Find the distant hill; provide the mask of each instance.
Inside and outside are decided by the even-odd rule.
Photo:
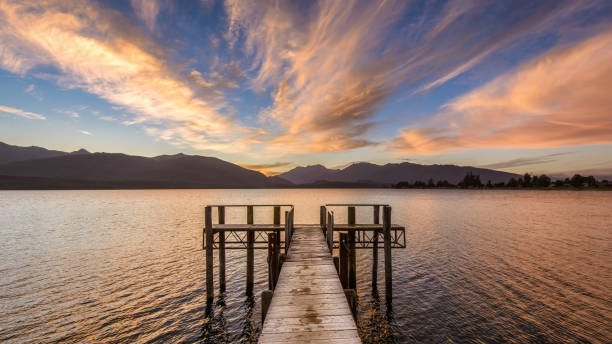
[[[290,183],[279,178],[270,179],[261,173],[243,168],[237,165],[212,157],[193,156],[181,154],[157,156],[152,158],[111,153],[92,153],[83,150],[70,154],[65,153],[59,156],[10,162],[0,165],[0,175],[20,178],[3,178],[4,182],[14,184],[25,183],[33,183],[37,185],[48,183],[66,186],[73,182],[77,185],[96,185],[92,181],[100,182],[106,188],[115,185],[124,186],[132,183],[163,187],[224,188],[259,187],[272,187],[282,183],[286,185]]]
[[[466,166],[446,165],[423,165],[411,163],[404,163],[379,165],[361,162],[353,164],[341,170],[327,169],[320,165],[299,167],[277,176],[297,184],[309,184],[322,181],[350,183],[363,183],[368,182],[382,184],[395,184],[402,181],[412,182],[419,181],[426,181],[431,177],[435,182],[445,180],[453,184],[460,182],[468,172],[478,175],[485,184],[489,179],[492,183],[501,182],[507,182],[511,177],[520,177],[516,174],[486,169]]]
[[[19,147],[0,143],[0,189],[39,189],[57,188],[61,189],[78,188],[88,189],[105,188],[247,188],[296,187],[319,188],[342,187],[364,188],[371,187],[387,187],[402,181],[412,182],[419,181],[426,181],[431,177],[434,181],[445,180],[456,185],[469,172],[479,175],[482,183],[506,181],[518,175],[487,169],[449,165],[423,165],[407,163],[379,165],[368,163],[355,163],[343,169],[329,169],[321,165],[298,167],[277,176],[267,177],[261,173],[216,158],[182,154],[145,157],[114,153],[91,153],[83,149],[71,153],[49,150],[39,147]]]
[[[293,169],[287,172],[278,175],[276,176],[289,181],[295,184],[308,184],[320,181],[330,180],[334,173],[338,172],[340,170],[329,169],[319,164],[317,165],[312,165],[304,167],[300,166]]]
[[[30,147],[25,147],[10,145],[0,142],[0,164],[4,164],[17,161],[21,161],[34,159],[47,158],[68,155],[69,153],[59,151],[44,149],[46,148],[32,146]]]

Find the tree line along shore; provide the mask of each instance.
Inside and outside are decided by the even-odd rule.
[[[527,173],[520,177],[516,178],[512,178],[507,182],[501,182],[493,183],[489,180],[484,184],[479,175],[468,172],[461,182],[453,184],[445,180],[434,181],[431,177],[428,181],[416,181],[412,183],[405,181],[400,182],[394,185],[395,188],[462,188],[491,189],[495,188],[512,189],[526,188],[535,189],[612,189],[612,182],[606,179],[598,180],[593,176],[583,176],[579,174],[575,174],[572,178],[558,179],[554,181],[548,176],[544,174],[538,176]]]

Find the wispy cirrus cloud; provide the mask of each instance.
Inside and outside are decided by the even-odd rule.
[[[503,169],[519,167],[544,164],[557,161],[561,157],[572,153],[570,152],[564,152],[562,153],[557,153],[534,157],[524,158],[518,158],[484,165],[480,165],[479,167],[493,169]]]
[[[132,7],[133,7],[136,14],[140,19],[144,21],[149,30],[153,31],[156,23],[157,17],[162,8],[164,4],[161,0],[131,0]]]
[[[509,15],[496,17],[493,23],[488,14],[504,12],[500,3],[473,3],[462,1],[451,1],[440,11],[431,11],[405,1],[322,1],[311,7],[297,2],[229,0],[226,4],[229,25],[228,38],[235,46],[244,35],[244,52],[251,58],[252,88],[259,91],[270,90],[273,96],[273,104],[260,113],[260,120],[271,128],[271,134],[265,143],[268,151],[305,152],[343,151],[379,144],[369,138],[369,132],[379,123],[375,116],[389,97],[406,88],[422,92],[443,84],[473,67],[491,54],[526,36],[539,34],[559,20],[579,11],[588,4],[572,2],[556,2],[534,7],[518,7]]]
[[[126,109],[134,115],[133,122],[139,122],[152,134],[164,132],[163,138],[175,144],[184,144],[200,149],[222,150],[231,147],[235,149],[247,147],[251,136],[257,135],[259,130],[251,131],[220,111],[225,104],[217,99],[210,101],[196,95],[188,78],[166,60],[163,48],[142,34],[115,11],[101,7],[92,2],[52,1],[7,1],[0,2],[0,14],[3,20],[0,29],[0,66],[12,72],[23,74],[38,66],[53,66],[60,72],[55,76],[62,87],[79,88]]]
[[[43,120],[47,119],[44,115],[32,112],[22,110],[22,109],[15,108],[7,106],[0,105],[0,112],[8,113],[11,114],[30,119]]]
[[[392,146],[404,153],[432,153],[451,150],[486,147],[490,148],[499,147],[540,148],[590,144],[612,144],[612,98],[608,96],[612,85],[612,31],[608,31],[567,47],[554,49],[532,61],[521,66],[517,70],[509,72],[443,106],[437,115],[423,119],[402,130],[401,135],[392,142]]]
[[[82,135],[92,136],[94,135],[90,132],[85,130],[79,130],[79,133],[84,134]]]

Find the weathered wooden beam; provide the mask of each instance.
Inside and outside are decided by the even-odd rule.
[[[377,280],[378,272],[377,274],[378,260],[378,244],[379,238],[378,231],[374,231],[373,234],[372,257],[372,287],[373,289],[377,287]],[[380,206],[376,205],[377,206],[373,206],[373,224],[380,224]]]
[[[213,252],[213,247],[214,237],[213,239],[212,214],[211,207],[207,206],[205,209],[205,231],[206,253],[206,278],[207,298],[207,302],[210,303],[213,301],[214,295],[214,291]]]
[[[280,251],[276,241],[277,233],[268,233],[268,275],[269,289],[273,291],[277,283],[279,268],[279,257]]]
[[[254,274],[254,237],[255,231],[247,231],[247,257],[246,261],[247,265],[246,288],[247,295],[252,295],[253,288]]]
[[[272,209],[274,209],[273,216],[273,224],[276,225],[280,225],[280,212],[281,208],[278,206],[276,206]]]
[[[355,225],[356,221],[356,216],[355,207],[353,206],[349,206],[348,209],[348,217],[347,215],[348,221],[348,225]]]
[[[333,249],[334,241],[333,242],[334,234],[334,215],[330,214],[328,218],[327,238],[327,241],[330,253],[333,253]]]
[[[323,232],[323,235],[326,236],[326,207],[324,206],[320,206],[320,222],[321,228]]]
[[[219,245],[218,243],[219,251],[218,253],[219,257],[219,285],[220,293],[223,293],[226,289],[226,263],[225,240],[225,231],[218,231],[218,239]],[[219,205],[218,210],[218,224],[225,224],[225,207]]]
[[[290,236],[289,231],[290,224],[289,215],[289,211],[285,211],[285,255],[287,255],[289,248],[289,244],[290,244],[289,240]]]
[[[391,245],[391,235],[390,231],[391,225],[391,207],[386,205],[383,209],[383,225],[384,245],[385,267],[385,291],[387,302],[390,302],[392,299],[392,268]]]
[[[253,224],[254,222],[253,210],[253,206],[247,206],[247,224]]]
[[[348,260],[349,256],[348,251],[348,242],[347,233],[339,233],[339,273],[340,279],[343,289],[347,289],[348,285],[348,268],[349,264]]]
[[[356,289],[356,259],[355,236],[355,230],[349,230],[347,234],[348,234],[349,261],[349,278],[348,289]]]

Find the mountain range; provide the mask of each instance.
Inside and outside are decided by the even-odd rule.
[[[217,158],[183,154],[167,155],[152,157],[135,156],[117,153],[91,153],[83,149],[73,152],[63,152],[37,147],[23,147],[10,145],[0,142],[0,189],[45,189],[150,188],[263,188],[286,187],[387,187],[400,181],[433,180],[446,180],[452,183],[457,183],[469,172],[481,175],[481,180],[490,182],[506,181],[518,175],[487,169],[449,165],[423,165],[406,163],[379,165],[368,163],[355,163],[343,169],[329,169],[321,165],[298,167],[276,176],[268,177],[260,173]]]

